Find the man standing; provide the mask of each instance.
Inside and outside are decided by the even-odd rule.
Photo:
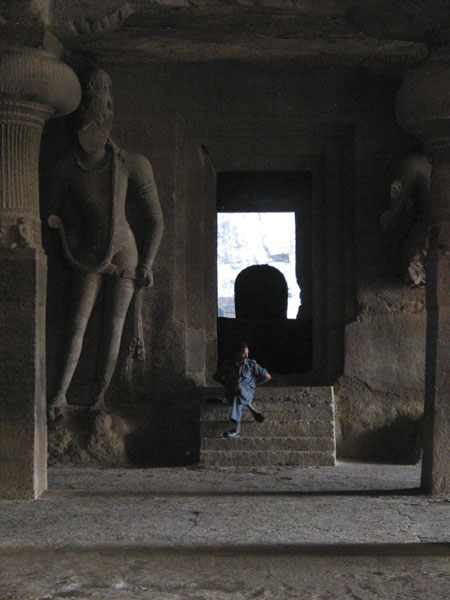
[[[234,424],[234,428],[224,433],[227,438],[236,438],[240,436],[240,425],[242,417],[242,406],[247,406],[257,422],[264,422],[264,415],[258,410],[252,402],[254,396],[256,385],[265,383],[271,380],[271,376],[266,369],[262,367],[254,360],[248,358],[249,354],[249,349],[247,344],[242,342],[237,346],[235,358],[224,362],[214,373],[213,378],[219,383],[225,386],[227,400],[232,406],[230,417]]]

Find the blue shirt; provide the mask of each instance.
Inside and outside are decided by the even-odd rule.
[[[256,386],[256,381],[260,379],[265,379],[267,375],[267,370],[259,365],[255,360],[250,359],[246,359],[241,363],[235,360],[229,360],[224,362],[215,373],[224,381],[226,390],[227,400],[232,401],[235,396],[239,396],[240,400],[244,403],[251,403],[253,398]]]

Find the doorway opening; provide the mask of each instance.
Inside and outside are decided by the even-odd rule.
[[[217,179],[217,270],[218,292],[218,355],[219,363],[231,356],[237,341],[244,340],[249,344],[252,356],[274,373],[308,373],[312,365],[312,315],[311,188],[311,173],[306,171],[282,172],[247,172],[219,173]]]
[[[296,253],[295,247],[296,237],[294,212],[241,212],[217,212],[217,270],[218,292],[218,317],[236,318],[235,297],[235,285],[236,279],[243,270],[254,265],[268,265],[274,267],[282,273],[287,283],[288,291],[287,313],[284,318],[296,319],[301,302],[300,293],[295,271]]]

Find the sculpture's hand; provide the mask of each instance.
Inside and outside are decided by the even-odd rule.
[[[136,286],[138,289],[151,287],[153,284],[153,274],[152,269],[143,264],[139,264],[136,270]]]
[[[54,215],[50,215],[48,218],[48,223],[49,227],[55,229],[59,229],[63,228],[63,225],[61,220],[59,216]]]

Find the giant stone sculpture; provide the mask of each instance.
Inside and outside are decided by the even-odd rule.
[[[100,341],[96,380],[93,387],[93,410],[105,411],[105,395],[116,366],[126,314],[134,294],[140,299],[140,290],[153,284],[152,266],[162,237],[163,220],[151,166],[147,159],[141,155],[118,148],[110,138],[113,116],[113,103],[110,76],[100,69],[94,69],[81,76],[82,100],[75,118],[76,143],[61,159],[56,169],[50,192],[50,202],[58,208],[58,215],[50,215],[49,225],[59,230],[65,257],[73,269],[73,274],[70,324],[57,389],[49,408],[49,414],[53,419],[67,407],[66,394],[78,363],[87,324],[102,286],[106,287],[102,337]],[[125,215],[127,188],[134,187],[143,217],[144,241],[139,253],[134,235]]]

